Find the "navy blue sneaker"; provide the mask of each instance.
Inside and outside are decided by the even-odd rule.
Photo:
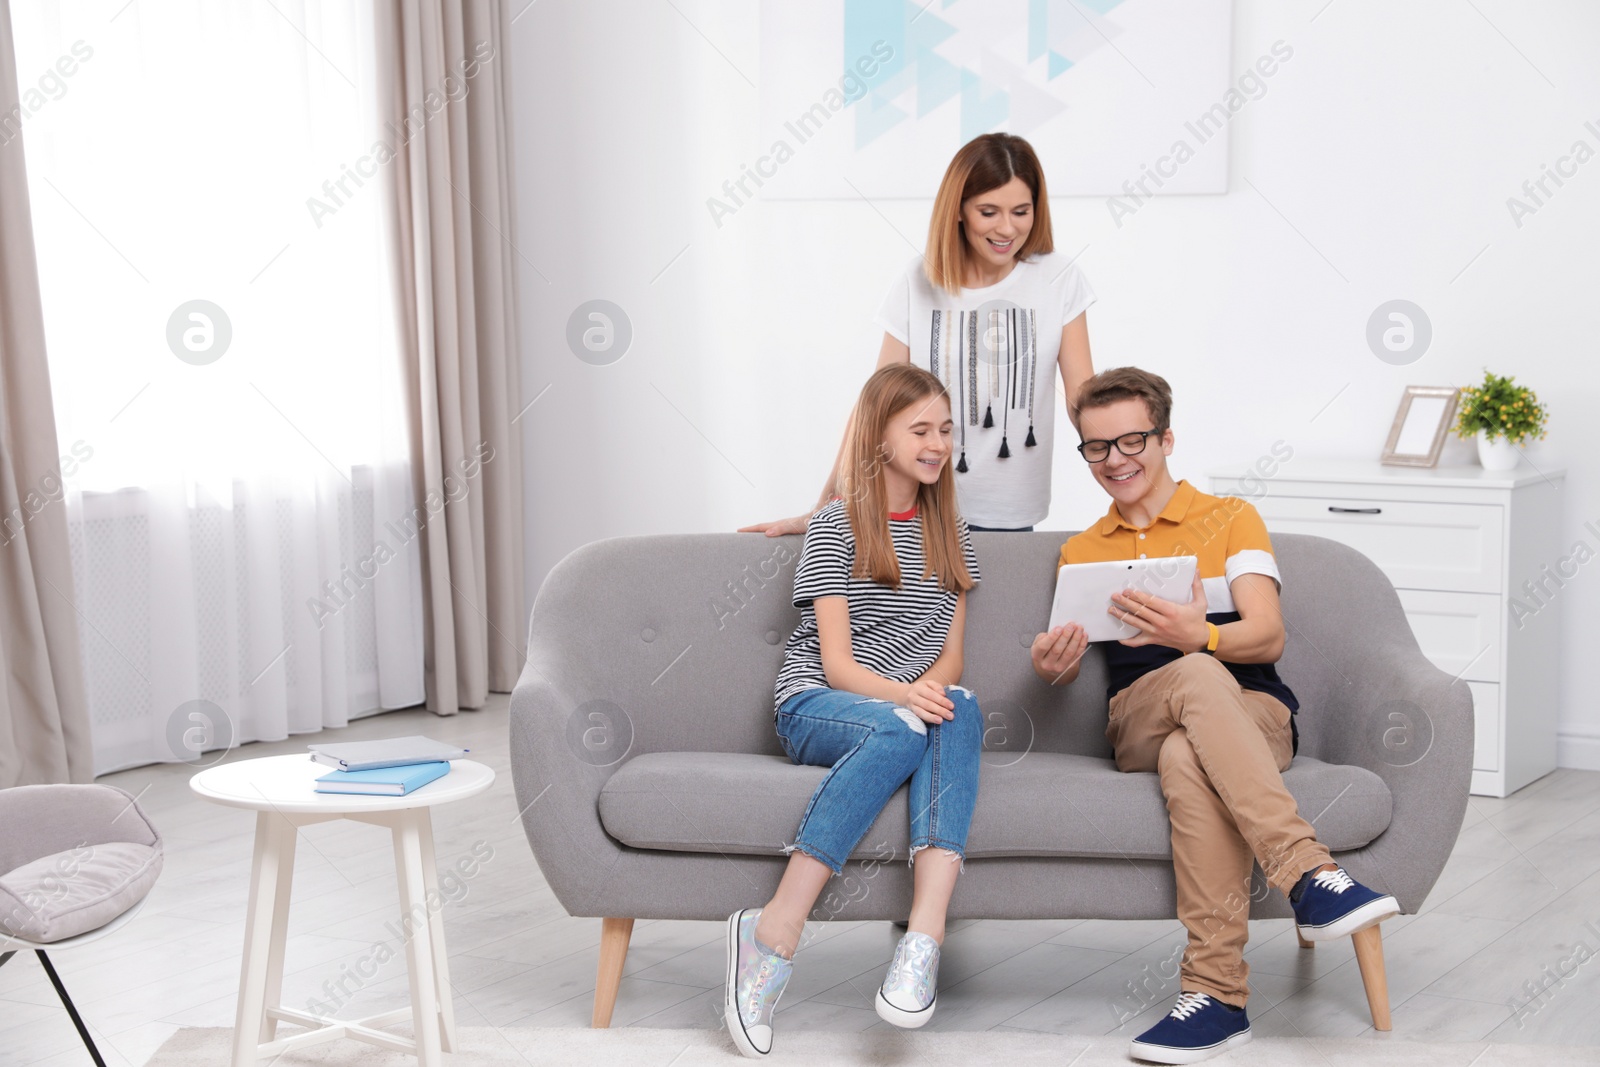
[[[1232,1008],[1200,992],[1186,991],[1180,994],[1171,1013],[1131,1042],[1130,1053],[1136,1059],[1165,1064],[1185,1064],[1196,1063],[1248,1042],[1252,1037],[1246,1009]]]
[[[1394,896],[1380,894],[1356,882],[1341,867],[1333,870],[1316,872],[1305,887],[1299,901],[1292,905],[1300,937],[1308,941],[1331,940],[1346,936],[1398,914],[1401,910]]]

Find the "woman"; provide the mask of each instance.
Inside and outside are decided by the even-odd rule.
[[[1096,297],[1079,269],[1054,249],[1045,180],[1035,153],[1025,139],[1001,132],[978,136],[959,150],[947,169],[934,203],[925,256],[915,257],[891,287],[874,321],[886,329],[877,367],[908,361],[935,374],[946,386],[956,411],[955,470],[960,509],[973,530],[1030,530],[1049,511],[1057,369],[1064,383],[1067,412],[1079,386],[1093,374],[1085,313]],[[740,528],[773,536],[805,532],[810,516],[838,494],[845,451],[843,443],[815,509],[802,516]]]

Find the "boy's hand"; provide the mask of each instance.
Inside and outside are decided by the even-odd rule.
[[[1197,571],[1192,588],[1192,598],[1189,603],[1181,604],[1134,589],[1129,589],[1114,595],[1107,613],[1138,628],[1141,633],[1119,641],[1123,645],[1133,647],[1154,644],[1173,648],[1186,653],[1205,649],[1209,639],[1209,632],[1206,626],[1206,603],[1201,580]]]
[[[1081,625],[1074,621],[1036,635],[1031,647],[1031,657],[1036,674],[1049,680],[1050,685],[1056,684],[1062,676],[1076,667],[1086,651],[1088,643],[1086,633]]]
[[[908,684],[905,706],[925,722],[937,725],[954,718],[954,703],[945,695],[945,686],[925,675]]]

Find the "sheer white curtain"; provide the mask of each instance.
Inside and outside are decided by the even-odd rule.
[[[229,741],[279,739],[424,700],[418,529],[436,508],[413,506],[394,314],[380,224],[387,170],[378,153],[370,10],[341,0],[13,1],[28,165],[65,486],[39,488],[66,496],[97,771],[186,758]]]

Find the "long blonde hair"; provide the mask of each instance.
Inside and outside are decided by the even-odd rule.
[[[1043,170],[1031,145],[1023,138],[1007,133],[988,133],[975,138],[959,149],[947,167],[933,206],[925,254],[925,272],[931,284],[953,295],[963,288],[964,267],[971,254],[961,224],[961,206],[966,200],[1003,186],[1013,178],[1020,178],[1032,192],[1034,221],[1028,237],[1014,255],[1017,260],[1054,251],[1047,192]]]
[[[891,418],[908,407],[948,395],[942,382],[928,371],[908,363],[896,363],[878,369],[865,383],[857,403],[850,436],[839,481],[856,546],[852,577],[871,580],[898,590],[901,583],[900,567],[888,525],[888,501],[881,466],[892,458],[885,453],[884,434]],[[916,505],[921,524],[924,560],[923,579],[935,574],[942,589],[957,593],[975,586],[964,560],[957,523],[958,508],[951,464],[946,462],[935,483],[919,485]]]

